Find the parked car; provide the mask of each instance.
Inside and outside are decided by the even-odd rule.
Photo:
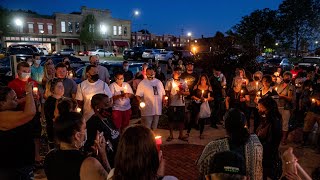
[[[298,66],[302,69],[308,70],[315,67],[316,66],[320,66],[320,57],[306,57],[302,58],[298,63]]]
[[[290,62],[288,58],[283,58],[281,62],[280,63],[280,67],[285,71],[289,71],[293,68],[293,64]]]
[[[280,59],[268,59],[268,61],[267,59],[263,65],[262,70],[262,71],[266,73],[273,74],[273,72],[277,71],[276,70],[276,68],[280,67],[280,63],[283,61]]]
[[[130,59],[137,60],[142,58],[142,55],[146,48],[141,46],[137,46],[139,47],[133,47],[132,49],[126,50],[123,52],[123,58],[126,60]]]
[[[123,67],[122,64],[123,63],[113,63],[103,62],[99,65],[101,65],[107,68],[110,75],[110,79],[111,83],[114,82],[114,77],[115,73],[121,71]],[[141,70],[142,64],[143,63],[132,63],[130,64],[129,65],[129,69],[134,75]],[[82,66],[76,70],[76,75],[75,82],[77,83],[81,83],[81,79],[83,72],[86,67],[87,66]]]
[[[78,55],[81,56],[88,56],[89,55],[89,51],[78,51]]]
[[[114,53],[103,49],[93,49],[95,50],[90,50],[88,53],[88,55],[92,56],[94,55],[102,57],[108,57],[115,56]]]
[[[142,54],[142,59],[146,60],[150,59],[154,60],[156,55],[159,54],[160,54],[160,50],[156,49],[145,49],[145,50]]]
[[[173,51],[166,51],[162,52],[160,54],[156,54],[155,56],[155,60],[162,61],[168,61],[170,59],[174,60],[174,56]]]
[[[63,49],[59,51],[55,52],[53,53],[57,55],[71,56],[76,54],[74,50],[69,48],[65,48],[67,49]]]
[[[40,47],[38,48],[37,48],[39,52],[40,56],[42,54],[45,56],[49,55],[48,51],[46,50],[48,49],[41,47],[43,48]]]
[[[177,50],[175,51],[174,52],[174,58],[176,61],[182,59],[180,60],[187,61],[193,61],[195,60],[195,56],[194,55],[191,51],[187,50]]]
[[[23,46],[14,45],[13,46],[9,46],[7,51],[6,54],[8,56],[15,55],[17,59],[17,62],[21,61],[25,61],[28,58],[32,58],[35,53],[35,52],[30,46],[26,46],[22,45]]]

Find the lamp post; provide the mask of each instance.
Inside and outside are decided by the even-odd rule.
[[[18,28],[18,32],[21,33],[23,24],[23,22],[20,18],[16,18],[14,21],[15,23]]]
[[[107,27],[105,25],[101,25],[100,28],[101,33],[103,36],[106,35],[107,31]],[[104,53],[104,57],[106,57],[105,54],[105,49],[103,49]]]
[[[42,47],[43,45],[43,37],[44,31],[42,30],[40,30],[40,32],[42,36]]]
[[[316,50],[318,46],[319,41],[315,41],[315,48],[314,49]]]
[[[191,48],[191,39],[192,33],[190,32],[187,33],[188,38],[189,48]]]
[[[134,17],[138,17],[140,15],[140,11],[138,10],[134,10],[132,13],[131,18],[131,22],[132,22]],[[131,23],[132,25],[131,24],[132,28],[131,26],[131,32],[133,32],[133,23]],[[135,44],[137,44],[137,37],[135,33],[136,38],[135,36]],[[133,40],[131,37],[131,44],[133,47]]]

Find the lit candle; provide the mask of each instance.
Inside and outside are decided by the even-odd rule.
[[[259,92],[258,90],[257,95],[260,96],[261,94],[260,90]]]
[[[71,73],[69,75],[71,79],[73,77],[73,73]]]
[[[259,86],[259,82],[256,82],[256,88],[257,90]]]
[[[140,107],[143,108],[144,108],[146,104],[144,102],[140,102]]]
[[[185,79],[185,83],[188,84],[188,81],[186,80]]]
[[[123,89],[124,89],[124,93],[128,92],[127,91],[127,86],[125,85]]]
[[[76,110],[79,114],[81,112],[81,108],[78,107]]]
[[[312,99],[312,103],[315,103],[316,101],[313,97]]]
[[[168,100],[168,96],[165,96],[165,100]]]
[[[202,96],[203,98],[204,91],[203,89],[202,92]]]
[[[33,90],[34,94],[38,94],[38,87],[33,87]]]
[[[160,148],[162,144],[162,137],[160,136],[156,136],[155,138],[156,142],[156,146],[159,153],[160,149]]]
[[[277,89],[279,88],[275,87],[275,91],[277,91]]]
[[[243,94],[243,90],[241,90],[241,94]]]

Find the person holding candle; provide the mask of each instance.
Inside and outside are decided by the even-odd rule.
[[[276,86],[278,95],[279,95],[278,107],[280,112],[282,116],[282,145],[286,145],[289,127],[289,122],[291,114],[291,112],[294,108],[295,92],[295,86],[291,84],[292,76],[291,72],[287,71],[283,74],[283,82]]]
[[[233,79],[231,87],[234,87],[235,85],[235,83],[241,83],[243,87],[245,87],[249,82],[248,78],[246,77],[245,70],[242,68],[237,68],[235,72],[235,77]],[[238,79],[241,78],[242,80],[241,82],[239,81],[237,82],[234,80]]]
[[[257,95],[258,92],[261,93],[260,90],[262,87],[261,78],[262,80],[263,73],[260,71],[258,71],[253,74],[253,81],[249,82],[249,84],[245,87],[247,87],[248,93],[250,97],[250,99],[247,103],[246,117],[248,121],[247,122],[248,128],[250,129],[251,122],[250,124],[251,115],[253,112],[254,118],[254,133],[257,128],[259,124],[259,114],[257,108],[256,109],[257,103],[255,103],[255,99]]]
[[[55,147],[54,138],[53,127],[53,123],[55,118],[54,114],[56,107],[57,101],[63,97],[64,91],[64,87],[61,79],[56,78],[52,78],[54,79],[49,80],[48,84],[49,84],[51,94],[47,99],[45,102],[44,107],[44,113],[46,121],[46,128],[48,140],[48,143],[49,149],[53,149]]]
[[[234,87],[228,91],[225,103],[226,103],[226,109],[236,108],[245,113],[246,111],[247,105],[246,107],[246,102],[250,101],[250,96],[249,96],[247,88],[243,87],[242,80],[243,82],[243,78],[238,77],[234,79]]]
[[[76,98],[75,98],[78,102],[79,107],[81,108],[83,112],[83,116],[86,121],[95,113],[91,107],[91,98],[96,94],[100,93],[108,95],[108,97],[112,98],[112,94],[107,83],[99,79],[98,67],[94,65],[88,65],[86,68],[85,73],[86,71],[86,76],[88,79],[84,81],[79,84],[77,89]]]
[[[183,136],[184,123],[185,103],[184,97],[190,94],[188,87],[185,81],[185,80],[180,78],[181,74],[181,68],[179,67],[175,67],[173,73],[173,78],[169,79],[166,84],[165,89],[168,99],[168,106],[169,106],[168,110],[169,128],[170,134],[168,138],[167,137],[167,141],[171,141],[173,138],[173,129],[175,125],[177,125],[179,129],[179,135],[178,139],[185,141],[187,141],[188,136]]]
[[[67,78],[67,66],[63,63],[58,63],[55,68],[56,68],[56,77],[61,79],[63,80],[64,90],[64,97],[73,98],[75,98],[77,91],[77,86],[76,82],[72,79]]]
[[[154,130],[157,129],[160,114],[161,116],[162,114],[162,108],[163,100],[165,96],[165,91],[163,85],[161,81],[155,78],[155,70],[152,68],[147,68],[146,73],[147,78],[141,81],[138,86],[136,93],[137,98],[140,103],[140,105],[144,103],[146,105],[143,107],[140,106],[141,112],[141,120],[142,124],[149,128]]]
[[[110,85],[109,87],[112,94],[113,102],[114,102],[112,108],[112,115],[113,121],[117,129],[119,129],[122,134],[123,131],[129,124],[132,112],[131,109],[130,98],[134,97],[134,95],[131,87],[128,83],[124,82],[124,74],[121,72],[119,72],[115,74],[115,82]]]
[[[34,175],[33,173],[34,167],[33,168],[35,157],[34,150],[33,123],[32,121],[36,113],[36,108],[34,99],[33,88],[33,82],[27,82],[24,87],[25,97],[25,106],[21,109],[17,109],[18,105],[17,95],[13,89],[5,86],[0,86],[0,156],[0,180],[15,179],[25,179],[32,180]],[[26,63],[29,67],[29,63],[23,62]],[[21,66],[19,69],[21,70]]]
[[[70,61],[68,57],[64,57],[63,59],[63,63],[66,65],[67,69],[67,76],[69,79],[73,79],[75,77],[76,73],[72,67],[71,66]]]
[[[164,176],[165,160],[163,156],[162,151],[158,151],[155,136],[152,131],[148,128],[144,126],[140,125],[133,125],[126,129],[121,137],[115,159],[115,167],[110,172],[107,179],[118,180],[125,180],[129,179],[136,180],[177,180],[177,178],[170,176]]]
[[[21,61],[23,62],[18,63],[17,68],[18,77],[13,80],[9,82],[8,87],[12,88],[16,93],[18,102],[18,108],[16,109],[20,110],[24,109],[25,103],[26,94],[25,87],[28,82],[33,82],[33,86],[38,88],[38,83],[30,77],[31,77],[31,70],[30,66],[27,62]],[[38,93],[34,95],[34,99],[36,104],[36,110],[37,112],[32,121],[34,126],[33,131],[34,138],[35,144],[35,159],[36,163],[35,164],[37,168],[42,166],[40,154],[40,138],[42,129],[40,120],[41,114],[39,110],[40,102],[40,98],[39,91],[38,89]]]
[[[201,110],[201,104],[207,101],[207,102],[211,102],[213,99],[212,87],[211,86],[208,78],[207,75],[203,74],[202,74],[199,79],[198,82],[194,88],[192,96],[193,104],[192,108],[193,107],[192,111],[194,114],[194,119],[196,124],[199,124],[200,131],[200,135],[199,137],[200,139],[204,139],[203,134],[204,129],[205,119],[201,118],[199,118],[199,114]],[[191,125],[193,124],[189,124],[188,131],[187,130],[187,135],[188,137],[191,131]]]
[[[260,91],[258,92],[257,93],[258,96],[256,97],[262,98],[270,96],[271,97],[275,99],[279,98],[278,97],[278,94],[276,90],[276,88],[272,88],[271,84],[272,82],[272,77],[269,75],[264,75],[262,78],[262,87]],[[258,102],[257,100],[256,102]]]
[[[91,104],[92,108],[94,111],[94,113],[86,123],[87,130],[87,134],[88,138],[85,144],[85,151],[90,152],[92,152],[92,147],[94,144],[97,132],[103,133],[103,137],[104,137],[107,143],[105,150],[107,154],[108,161],[111,167],[115,167],[114,166],[115,161],[114,160],[118,145],[120,136],[120,133],[118,129],[113,122],[111,115],[112,102],[108,96],[104,94],[97,94],[92,97]],[[95,154],[96,156],[96,152],[93,152]]]

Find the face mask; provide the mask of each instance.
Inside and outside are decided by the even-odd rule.
[[[111,116],[112,108],[102,108],[98,110],[100,115],[104,118],[112,117]]]
[[[257,81],[261,80],[260,79],[259,77],[255,76],[254,75],[254,80]]]
[[[99,77],[99,74],[94,74],[96,75],[91,75],[91,80],[95,82],[98,81]]]
[[[83,147],[85,144],[87,140],[87,129],[84,134],[84,139],[81,143],[81,147]]]
[[[124,71],[128,71],[129,67],[127,66],[125,66],[123,67]]]
[[[41,62],[41,60],[36,60],[35,63],[39,65]]]
[[[24,79],[28,79],[31,75],[31,73],[21,73],[21,77]]]
[[[148,80],[153,80],[155,77],[155,75],[150,75],[148,76],[147,77]]]
[[[283,79],[284,83],[288,84],[290,81],[290,79],[284,79],[284,81]]]

